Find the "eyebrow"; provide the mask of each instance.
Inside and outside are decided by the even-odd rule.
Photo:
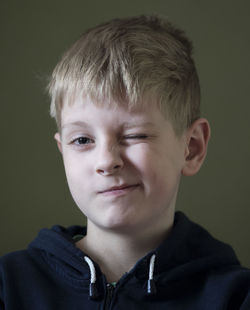
[[[91,126],[87,123],[83,121],[74,121],[76,122],[67,123],[62,125],[62,130],[66,128],[71,126],[78,127],[84,127],[82,126],[87,127]]]
[[[132,123],[126,122],[121,126],[125,129],[127,129],[137,127],[144,127],[142,126],[148,127],[152,127],[155,125],[151,122],[136,122]],[[91,125],[83,121],[74,121],[76,122],[67,123],[62,125],[62,130],[68,127],[72,127],[70,126],[77,127],[90,127]]]
[[[151,122],[143,122],[127,123],[127,122],[123,124],[123,127],[126,129],[136,127],[141,127],[143,126],[148,127],[152,127],[155,125]]]

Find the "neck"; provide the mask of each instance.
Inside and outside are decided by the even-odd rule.
[[[86,253],[93,260],[99,265],[108,282],[117,282],[122,276],[122,275],[131,270],[138,260],[157,247],[167,236],[172,226],[172,222],[169,226],[164,228],[163,230],[145,231],[135,234],[134,232],[130,234],[124,234],[100,229],[95,226],[89,224],[86,237],[77,242],[76,246]]]

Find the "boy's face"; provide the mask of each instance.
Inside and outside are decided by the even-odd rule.
[[[73,105],[64,107],[61,116],[61,122],[62,126],[61,135],[57,133],[55,137],[62,153],[69,187],[75,202],[88,219],[88,225],[100,229],[133,232],[149,227],[153,230],[170,227],[172,223],[177,192],[183,166],[185,162],[185,153],[186,145],[185,136],[177,138],[170,123],[163,117],[161,113],[154,105],[137,108],[131,113],[124,107],[97,107],[88,99],[80,98]]]

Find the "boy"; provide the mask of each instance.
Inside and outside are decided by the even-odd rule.
[[[26,251],[21,251],[7,255],[1,259],[1,283],[0,291],[1,309],[202,309],[250,309],[250,271],[241,267],[232,249],[228,246],[214,239],[202,228],[188,220],[184,214],[175,211],[175,204],[181,175],[191,176],[198,172],[205,158],[210,132],[208,121],[200,116],[199,106],[200,96],[198,77],[191,54],[192,50],[191,44],[182,32],[163,19],[154,16],[148,17],[142,16],[137,18],[117,19],[88,30],[64,55],[54,71],[49,86],[51,98],[51,114],[56,120],[58,128],[55,138],[63,158],[67,179],[71,193],[77,205],[87,217],[87,228],[77,226],[66,228],[59,226],[42,230]]]

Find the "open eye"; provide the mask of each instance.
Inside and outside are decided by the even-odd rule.
[[[84,145],[89,144],[93,142],[93,140],[87,137],[79,137],[75,139],[70,143],[77,145]]]

